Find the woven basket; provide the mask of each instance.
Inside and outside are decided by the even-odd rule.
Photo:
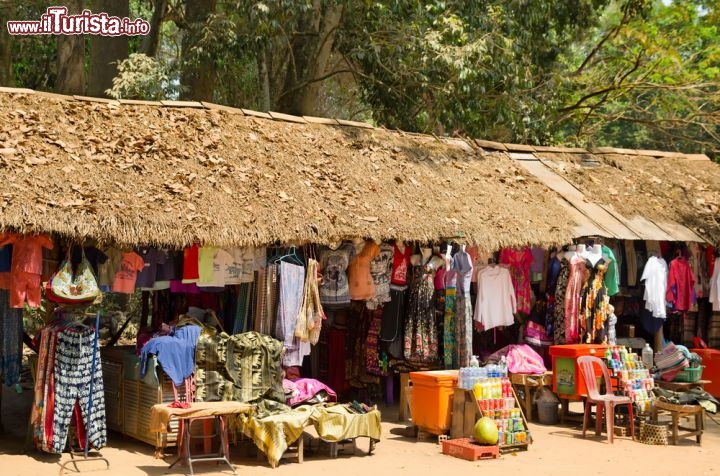
[[[650,445],[668,445],[668,428],[667,424],[640,422],[640,433],[639,442]]]

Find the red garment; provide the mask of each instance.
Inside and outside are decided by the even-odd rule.
[[[0,247],[9,244],[13,244],[11,272],[14,274],[20,272],[42,275],[42,248],[53,249],[53,243],[47,235],[39,235],[29,236],[10,233],[5,233],[0,235]]]
[[[532,308],[532,292],[530,276],[530,267],[533,261],[532,251],[528,246],[522,249],[505,248],[501,250],[499,258],[500,263],[509,265],[512,282],[516,296],[517,308],[517,312],[521,312],[529,315]]]
[[[706,256],[706,260],[708,269],[707,275],[712,276],[714,272],[715,256],[715,249],[713,245],[708,245],[705,249]]]
[[[694,300],[693,290],[695,283],[695,278],[688,262],[684,257],[679,257],[672,260],[670,264],[666,292],[666,301],[672,303],[674,310],[683,312],[688,310],[692,307]]]
[[[16,309],[22,309],[26,300],[29,307],[36,308],[40,307],[41,295],[41,275],[37,274],[19,271],[11,273],[10,290],[10,307]]]
[[[394,244],[392,271],[391,278],[391,284],[402,286],[407,285],[407,278],[409,262],[410,262],[411,250],[409,246],[405,246],[404,252],[400,252],[396,244],[395,246]]]
[[[183,274],[182,279],[184,283],[193,282],[197,282],[199,279],[199,246],[196,244],[188,248],[185,248],[183,254]]]

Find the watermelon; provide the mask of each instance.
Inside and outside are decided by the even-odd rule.
[[[475,423],[473,433],[474,438],[478,443],[486,445],[494,445],[498,443],[498,430],[495,421],[487,417],[482,417]]]

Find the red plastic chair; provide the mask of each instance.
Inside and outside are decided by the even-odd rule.
[[[605,413],[606,427],[609,443],[613,443],[614,429],[615,406],[620,405],[627,405],[630,423],[631,436],[634,441],[634,428],[633,405],[630,397],[614,395],[612,389],[609,371],[603,360],[594,356],[579,356],[578,361],[581,375],[584,380],[588,393],[585,404],[583,426],[583,437],[585,437],[591,405],[596,404],[596,435],[600,435],[601,431],[603,411]],[[594,368],[595,363],[600,367],[605,382],[606,390],[605,394],[599,394],[598,384]]]

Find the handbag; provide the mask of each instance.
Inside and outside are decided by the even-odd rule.
[[[101,294],[100,290],[94,275],[90,264],[83,253],[82,260],[73,274],[70,252],[48,281],[45,288],[47,299],[53,302],[61,304],[80,305],[88,305],[93,303]]]

